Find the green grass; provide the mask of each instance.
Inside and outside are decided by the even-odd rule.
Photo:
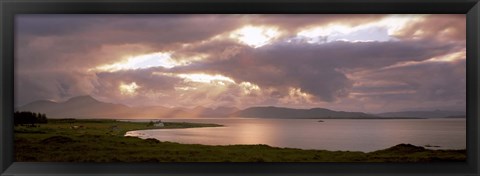
[[[429,150],[424,148],[406,144],[399,145],[383,150],[368,153],[360,152],[316,150],[307,150],[271,147],[266,145],[242,145],[214,146],[190,144],[182,144],[152,139],[145,140],[135,137],[124,137],[125,132],[133,130],[151,129],[156,127],[148,127],[147,123],[114,121],[116,120],[77,120],[73,123],[59,120],[49,120],[49,124],[42,124],[38,127],[15,127],[15,153],[16,161],[35,162],[153,162],[431,162],[466,161],[466,150]],[[217,127],[221,125],[211,124],[185,123],[165,123],[165,128]],[[74,126],[84,126],[79,129],[70,129]],[[118,130],[111,130],[115,124]]]

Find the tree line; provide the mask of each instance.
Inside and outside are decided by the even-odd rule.
[[[26,125],[35,126],[35,124],[43,124],[48,122],[46,114],[32,112],[26,111],[20,111],[22,112],[17,111],[15,112],[14,113],[14,124],[15,126],[20,125]]]

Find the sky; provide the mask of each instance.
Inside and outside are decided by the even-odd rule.
[[[407,15],[329,14],[272,14],[266,15],[244,14],[178,14],[134,15],[26,14],[16,16],[15,37],[15,104],[19,106],[38,100],[65,101],[72,97],[88,94],[101,101],[137,106],[194,107],[198,106],[211,107],[227,106],[241,108],[256,106],[273,106],[297,108],[308,108],[319,107],[345,111],[380,112],[415,110],[466,110],[466,19],[464,14]]]

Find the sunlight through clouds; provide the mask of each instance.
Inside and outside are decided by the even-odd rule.
[[[247,95],[252,93],[253,92],[261,90],[259,89],[261,88],[257,85],[249,82],[243,82],[238,85],[243,89],[243,93]]]
[[[134,82],[133,82],[129,84],[122,83],[119,85],[119,89],[122,95],[134,95],[136,94],[136,90],[139,88],[141,88]]]
[[[411,16],[407,15],[397,16],[399,15],[390,15],[378,21],[363,24],[355,26],[351,26],[340,23],[332,23],[324,26],[320,26],[308,28],[301,31],[297,33],[297,39],[302,39],[308,43],[323,43],[335,41],[354,42],[361,42],[384,41],[395,40],[395,34],[402,29],[409,23],[411,23],[422,20],[424,16],[420,15]]]
[[[443,56],[435,57],[431,59],[430,59],[426,61],[437,62],[453,62],[457,61],[464,60],[466,56],[466,50],[462,50],[462,51],[451,53],[448,54]]]
[[[285,104],[297,104],[311,103],[311,101],[312,95],[310,95],[302,91],[301,88],[289,88],[288,96],[286,96],[280,99],[281,102]]]
[[[16,67],[18,74],[18,106],[38,100],[52,99],[60,102],[77,95],[91,95],[111,102],[131,106],[158,105],[172,107],[215,106],[234,106],[241,108],[260,105],[298,107],[333,107],[340,110],[367,111],[392,111],[411,108],[411,102],[421,102],[422,108],[436,107],[438,103],[453,110],[463,108],[465,84],[465,36],[465,14],[298,14],[260,14],[164,15],[158,14],[141,17],[125,15],[99,15],[77,16],[70,19],[69,15],[35,16],[24,16],[18,18],[18,60]],[[399,98],[406,100],[401,102],[394,101]],[[70,32],[72,27],[76,28],[75,33]],[[389,104],[388,108],[382,108],[384,104]],[[54,31],[50,26],[57,26]]]
[[[280,34],[280,33],[277,28],[269,27],[246,26],[242,28],[237,30],[230,34],[230,38],[232,38],[236,39],[240,42],[254,48],[258,48],[268,44],[272,42],[273,39],[277,38]]]
[[[125,61],[118,62],[113,64],[105,65],[97,67],[93,70],[104,71],[113,72],[121,70],[142,69],[154,67],[159,67],[171,68],[182,64],[177,62],[172,59],[171,58],[171,53],[165,52],[156,52],[158,53],[154,53],[136,56],[130,57]]]
[[[197,74],[178,74],[177,76],[193,82],[208,83],[217,82],[215,81],[223,82],[236,83],[231,78],[220,75],[212,75],[200,73],[195,73]]]
[[[408,24],[417,22],[425,20],[426,15],[418,14],[414,15],[392,15],[388,16],[377,22],[368,23],[367,25],[374,26],[382,26],[388,29],[388,35],[393,36],[401,30]]]
[[[202,73],[195,73],[181,74],[167,73],[157,72],[153,72],[152,75],[170,76],[182,78],[187,82],[207,83],[219,83],[220,85],[224,85],[227,83],[235,83],[235,81],[231,78],[221,75],[217,74],[213,75]]]
[[[467,51],[463,50],[462,51],[451,53],[441,56],[434,57],[430,59],[422,61],[412,61],[402,62],[392,65],[382,68],[379,70],[384,70],[396,68],[411,66],[415,65],[426,64],[434,62],[454,62],[463,61],[465,60],[466,52]]]

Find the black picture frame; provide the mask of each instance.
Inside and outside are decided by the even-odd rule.
[[[327,175],[331,176],[342,175],[356,175],[361,176],[384,175],[395,176],[399,175],[424,176],[430,175],[459,176],[480,176],[479,130],[480,124],[478,118],[480,105],[478,103],[480,99],[478,81],[479,72],[480,26],[480,5],[478,0],[245,0],[241,1],[225,0],[78,0],[0,0],[1,21],[1,40],[0,103],[0,172],[2,176],[23,175],[178,175],[276,175],[293,175],[297,176],[308,175]],[[467,135],[467,161],[463,163],[157,163],[40,163],[14,162],[13,139],[13,108],[14,54],[14,39],[15,27],[14,18],[16,14],[138,14],[176,13],[200,14],[204,13],[217,14],[233,13],[282,14],[303,14],[307,13],[330,14],[373,14],[377,13],[388,14],[444,14],[449,13],[466,14],[467,18]]]

